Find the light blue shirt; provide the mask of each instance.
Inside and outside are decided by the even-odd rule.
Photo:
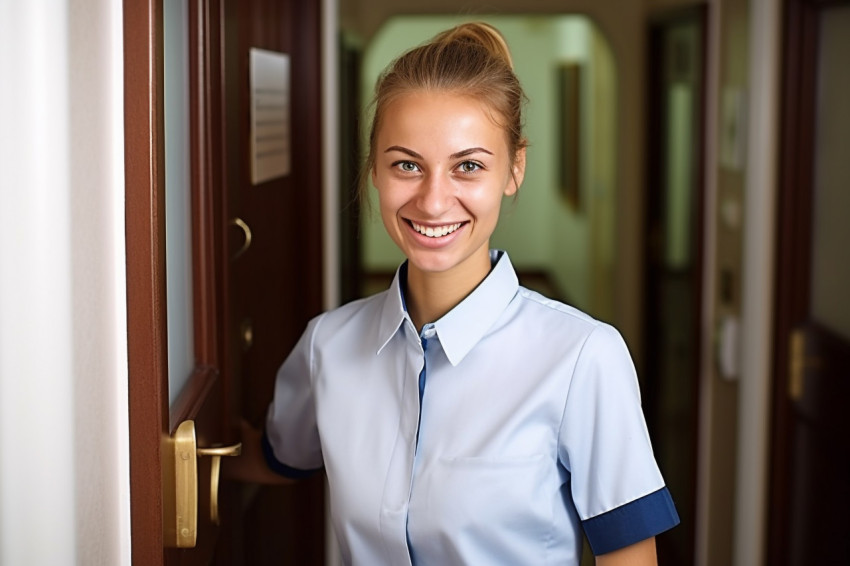
[[[655,462],[641,408],[638,384],[629,352],[617,331],[577,310],[521,287],[506,253],[493,251],[491,273],[468,297],[442,318],[417,332],[405,309],[403,295],[406,264],[399,269],[389,290],[331,311],[313,319],[278,373],[274,399],[268,411],[265,438],[267,458],[274,469],[290,475],[324,466],[328,478],[332,521],[346,565],[577,565],[580,559],[582,527],[596,555],[657,535],[678,523],[678,516]]]

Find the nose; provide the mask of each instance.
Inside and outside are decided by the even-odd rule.
[[[437,218],[452,208],[456,195],[456,189],[446,175],[436,172],[426,176],[420,185],[417,201],[417,205],[422,212],[427,214],[432,217]]]

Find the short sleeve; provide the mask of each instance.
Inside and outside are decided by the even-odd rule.
[[[274,397],[268,409],[263,440],[263,448],[267,463],[274,471],[290,477],[302,476],[322,467],[323,461],[317,424],[312,383],[313,376],[312,349],[315,331],[321,316],[310,322],[295,347],[278,370],[275,383]]]
[[[653,536],[678,524],[679,519],[654,457],[641,406],[639,386],[632,361],[624,341],[617,331],[608,325],[600,324],[588,336],[578,357],[570,385],[559,435],[559,458],[570,474],[570,488],[573,501],[593,552],[598,555],[621,548]]]

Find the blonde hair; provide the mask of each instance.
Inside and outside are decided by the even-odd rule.
[[[522,110],[526,97],[513,69],[510,51],[501,33],[491,25],[481,22],[471,22],[443,31],[427,42],[406,52],[392,62],[377,80],[373,102],[374,111],[369,134],[369,148],[360,183],[361,197],[365,193],[366,179],[375,166],[376,144],[377,134],[380,129],[385,109],[389,104],[402,95],[421,90],[440,91],[471,96],[485,103],[496,123],[504,129],[512,162],[516,159],[519,151],[528,145],[523,132]]]

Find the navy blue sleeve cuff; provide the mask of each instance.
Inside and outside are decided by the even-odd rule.
[[[594,555],[599,555],[614,551],[654,536],[679,524],[679,518],[668,489],[665,487],[657,491],[617,508],[582,522],[583,527]]]
[[[291,479],[302,479],[308,477],[320,470],[322,468],[308,470],[304,470],[288,466],[277,459],[275,455],[265,430],[264,428],[262,436],[262,448],[265,461],[269,468],[278,474]]]

